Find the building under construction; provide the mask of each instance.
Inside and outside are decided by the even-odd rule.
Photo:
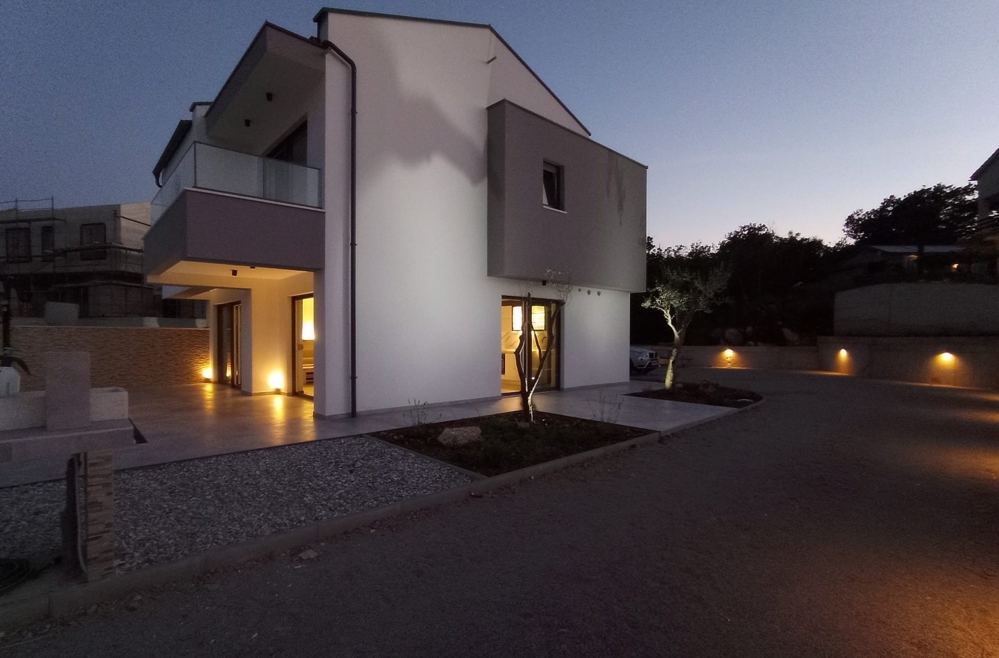
[[[46,302],[59,302],[77,305],[79,318],[163,317],[176,318],[204,318],[203,302],[187,300],[162,300],[159,287],[147,285],[143,277],[143,237],[150,227],[150,203],[142,203],[56,208],[53,198],[38,200],[18,200],[0,203],[0,280],[9,298],[13,316],[46,317]]]

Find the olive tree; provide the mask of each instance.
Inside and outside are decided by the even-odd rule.
[[[683,346],[690,323],[698,312],[710,313],[715,307],[727,301],[720,296],[728,282],[730,272],[720,267],[713,267],[705,273],[679,267],[667,267],[663,272],[661,278],[648,292],[642,303],[643,307],[660,311],[673,333],[673,343],[667,365],[665,380],[665,390],[672,390],[674,383],[674,365],[678,355]]]
[[[545,367],[551,359],[552,352],[557,340],[556,332],[559,325],[558,321],[572,294],[572,286],[567,274],[549,269],[542,283],[551,293],[546,293],[546,298],[557,302],[551,316],[546,322],[547,339],[544,346],[532,324],[532,300],[531,287],[528,283],[522,295],[526,302],[518,345],[515,351],[515,357],[519,379],[522,410],[527,421],[534,423],[534,401],[533,397]],[[535,347],[539,356],[536,364],[531,363],[529,356]]]

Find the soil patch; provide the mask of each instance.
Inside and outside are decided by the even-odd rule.
[[[534,424],[522,423],[522,412],[509,412],[475,418],[421,425],[375,433],[373,436],[482,475],[492,476],[527,467],[649,434],[649,430],[537,411]],[[481,429],[482,441],[461,446],[444,446],[436,440],[443,430],[450,427],[467,427],[476,426]]]
[[[760,394],[747,390],[724,387],[708,381],[697,383],[675,383],[673,389],[668,391],[664,388],[660,388],[629,394],[636,397],[641,397],[736,408],[741,408],[763,399]]]

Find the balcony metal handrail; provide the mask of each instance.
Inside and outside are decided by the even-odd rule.
[[[201,142],[192,142],[164,182],[152,203],[151,214],[154,223],[187,188],[199,189],[316,208],[322,207],[320,169],[250,154]]]

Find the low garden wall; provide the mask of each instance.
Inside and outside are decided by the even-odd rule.
[[[822,337],[817,341],[821,370],[871,378],[965,387],[999,389],[999,337]]]
[[[46,352],[65,351],[85,351],[91,354],[91,387],[137,387],[196,383],[202,381],[201,372],[209,363],[209,329],[181,328],[49,326],[41,325],[14,325],[11,338],[16,354],[26,362],[31,370],[31,375],[22,374],[21,390],[44,390],[46,375],[43,356]]]
[[[999,337],[873,337],[834,336],[819,338],[815,347],[739,346],[685,346],[680,357],[680,367],[745,368],[832,372],[862,377],[919,383],[999,390]],[[668,355],[669,347],[655,347],[662,358]]]

